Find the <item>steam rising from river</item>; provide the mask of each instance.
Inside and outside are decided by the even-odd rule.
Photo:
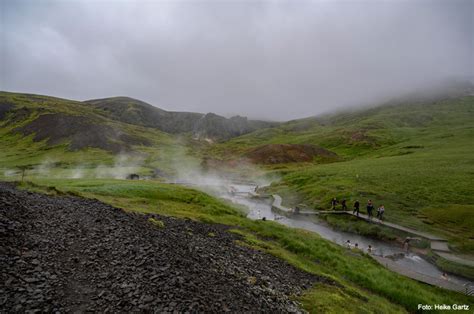
[[[86,161],[81,163],[79,154],[75,161],[80,161],[72,165],[64,161],[52,158],[46,158],[36,165],[25,168],[25,179],[33,178],[78,179],[87,178],[110,179],[125,179],[132,174],[140,174],[140,179],[159,179],[165,182],[186,184],[198,189],[215,194],[228,190],[233,183],[240,182],[250,183],[261,186],[265,186],[278,179],[277,175],[267,175],[256,166],[244,160],[222,161],[211,159],[200,160],[201,158],[190,156],[184,148],[175,149],[174,153],[152,163],[153,168],[150,164],[149,155],[145,164],[146,155],[142,154],[125,153],[115,156],[111,162],[95,163]],[[21,178],[23,170],[19,168],[4,168],[0,173],[6,178]]]
[[[114,165],[112,167],[105,165],[100,165],[94,169],[93,174],[93,178],[105,178],[124,179],[130,174],[139,172],[139,171],[143,164],[143,157],[121,154],[116,157],[114,161]],[[81,171],[80,167],[78,170]]]
[[[266,174],[259,167],[244,160],[221,161],[212,159],[205,159],[199,163],[190,161],[188,156],[183,152],[179,152],[173,158],[174,162],[173,167],[175,175],[169,181],[173,183],[185,184],[212,194],[219,195],[223,193],[228,193],[233,184],[240,183],[254,184],[260,186],[266,186],[275,181],[279,180],[279,176]]]
[[[87,162],[78,164],[70,167],[52,158],[46,158],[39,164],[26,168],[25,177],[48,178],[66,178],[70,179],[93,178],[126,179],[128,175],[139,172],[144,165],[144,158],[142,155],[132,154],[119,154],[114,158],[112,163],[106,164],[108,163],[92,164]],[[3,176],[7,178],[20,177],[23,171],[20,168],[7,168],[3,170]]]

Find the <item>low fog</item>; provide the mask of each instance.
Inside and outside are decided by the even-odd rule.
[[[138,175],[137,179],[144,180],[158,180],[162,182],[192,186],[192,187],[218,196],[230,192],[230,188],[236,184],[251,184],[261,187],[269,185],[273,182],[279,181],[280,177],[275,174],[267,174],[255,165],[243,159],[234,161],[230,167],[224,163],[220,166],[208,167],[204,166],[201,160],[192,157],[187,154],[185,149],[178,149],[170,155],[165,168],[154,168],[145,161],[151,162],[156,161],[145,155],[134,153],[121,153],[117,155],[109,162],[98,163],[94,162],[90,163],[78,161],[73,164],[65,165],[58,160],[47,157],[37,164],[26,167],[6,168],[0,168],[0,174],[7,178],[13,178],[29,180],[34,179],[116,179],[120,180],[131,179],[131,175]]]
[[[473,1],[204,1],[34,1],[2,0],[0,4],[1,17],[0,34],[0,90],[45,94],[81,100],[122,95],[140,99],[167,110],[181,111],[212,112],[225,115],[240,114],[254,118],[285,120],[313,115],[345,107],[364,105],[388,99],[436,83],[453,79],[473,79]]]

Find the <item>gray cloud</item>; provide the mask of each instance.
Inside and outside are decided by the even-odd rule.
[[[168,110],[212,112],[281,120],[312,115],[342,107],[359,105],[381,100],[447,78],[473,76],[473,1],[266,1],[54,1],[19,1],[3,0],[1,4],[1,57],[0,89],[45,94],[81,100],[120,95],[132,96]]]

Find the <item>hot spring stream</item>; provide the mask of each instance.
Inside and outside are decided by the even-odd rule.
[[[430,263],[421,257],[413,253],[406,254],[401,246],[392,243],[381,241],[350,233],[335,230],[327,226],[316,217],[312,216],[294,215],[287,217],[279,215],[272,210],[271,201],[263,199],[252,198],[250,192],[254,191],[256,185],[244,184],[231,184],[234,193],[230,193],[227,189],[218,189],[217,195],[221,198],[229,200],[234,203],[246,206],[249,209],[247,217],[251,219],[261,219],[264,217],[268,220],[273,220],[286,226],[290,227],[303,229],[317,233],[324,238],[340,245],[344,246],[347,240],[350,240],[352,244],[358,243],[360,249],[366,252],[369,245],[373,248],[372,254],[384,257],[394,255],[399,256],[393,260],[397,265],[405,269],[438,279],[442,276],[443,272],[434,265]],[[469,285],[474,285],[474,283],[461,277],[449,275],[449,281],[460,286]],[[215,192],[217,189],[211,189]]]

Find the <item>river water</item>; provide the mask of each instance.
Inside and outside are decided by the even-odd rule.
[[[411,253],[406,253],[400,245],[388,242],[381,241],[347,232],[338,231],[331,228],[314,216],[294,215],[290,217],[282,216],[274,212],[271,206],[271,201],[252,197],[249,193],[254,191],[256,186],[248,184],[233,184],[227,189],[220,189],[217,195],[221,198],[226,199],[234,203],[246,206],[248,209],[247,217],[255,220],[264,218],[267,220],[275,221],[289,227],[303,229],[314,232],[326,239],[345,247],[348,239],[353,246],[357,242],[359,249],[366,251],[371,244],[372,250],[372,254],[385,257],[390,256],[396,256],[393,259],[396,264],[402,267],[437,279],[441,278],[443,272],[434,265],[430,263],[417,254]],[[459,285],[474,285],[474,283],[461,277],[450,275],[448,280]]]

